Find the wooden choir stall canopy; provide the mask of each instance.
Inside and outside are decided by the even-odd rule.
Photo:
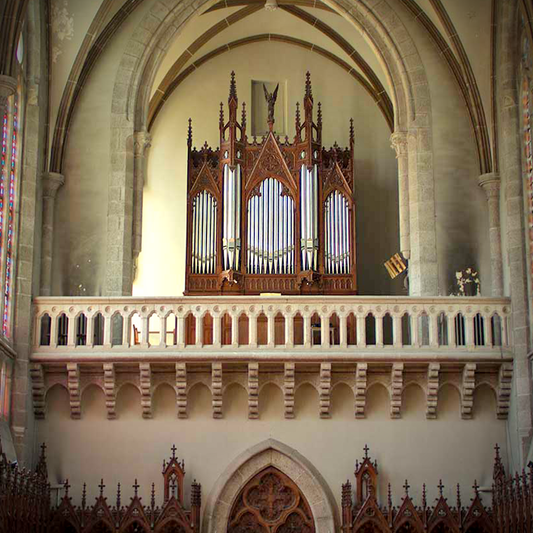
[[[206,144],[199,150],[192,147],[192,128],[190,119],[188,137],[186,295],[279,293],[284,295],[305,294],[357,294],[354,180],[354,138],[353,119],[350,123],[350,147],[341,149],[336,143],[328,150],[322,146],[322,115],[320,102],[315,123],[313,110],[314,106],[310,76],[307,72],[303,105],[304,112],[303,123],[298,103],[296,109],[294,141],[290,143],[287,136],[283,141],[274,132],[274,109],[278,88],[271,94],[264,88],[268,109],[269,132],[259,141],[254,137],[251,143],[247,137],[245,104],[243,104],[241,122],[237,121],[238,103],[235,76],[232,72],[229,96],[229,120],[225,122],[222,102],[219,116],[220,148],[214,150]]]

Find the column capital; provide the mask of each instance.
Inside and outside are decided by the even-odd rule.
[[[135,132],[133,135],[134,147],[134,154],[137,158],[137,156],[145,156],[146,152],[151,145],[152,137],[149,132],[144,130],[144,131]]]
[[[61,186],[65,183],[65,179],[64,175],[56,172],[44,172],[42,175],[43,197],[48,198],[55,198],[57,192]]]
[[[0,75],[0,114],[3,116],[7,107],[7,100],[10,96],[14,94],[17,88],[17,80],[10,76],[4,75]]]
[[[500,175],[494,171],[490,173],[486,173],[479,176],[478,181],[479,186],[483,189],[488,199],[495,198],[499,197],[499,194],[501,183]]]
[[[390,136],[391,147],[395,150],[397,159],[400,156],[407,156],[408,140],[408,136],[407,132],[401,131],[396,131]]]

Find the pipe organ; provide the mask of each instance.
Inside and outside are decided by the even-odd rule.
[[[322,112],[319,102],[316,120],[309,72],[306,79],[302,118],[299,103],[296,107],[294,140],[280,139],[274,132],[274,107],[277,90],[271,95],[265,90],[269,110],[268,119],[269,133],[260,140],[248,138],[246,131],[246,109],[243,103],[241,119],[237,120],[238,104],[235,76],[232,72],[228,104],[229,116],[226,122],[222,103],[219,117],[220,147],[214,150],[206,144],[200,149],[193,148],[191,119],[188,136],[186,294],[256,294],[268,292],[287,294],[357,294],[354,180],[354,128],[350,120],[350,147],[341,149],[336,143],[329,149],[322,147]]]

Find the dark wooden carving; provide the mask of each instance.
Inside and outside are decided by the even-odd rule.
[[[245,105],[240,123],[237,118],[238,101],[234,73],[232,73],[229,98],[229,119],[225,122],[222,104],[219,117],[220,148],[213,149],[206,144],[200,149],[193,147],[191,122],[189,120],[188,151],[187,246],[185,294],[193,295],[214,294],[256,294],[268,292],[287,294],[357,294],[354,176],[354,139],[353,120],[350,129],[350,147],[342,148],[336,144],[328,150],[322,146],[322,112],[318,103],[318,114],[315,122],[313,109],[314,105],[309,74],[306,80],[303,122],[297,106],[295,125],[296,135],[291,143],[288,138],[281,139],[273,133],[273,105],[278,91],[269,96],[269,133],[261,139],[250,140],[247,135]],[[275,179],[282,187],[282,196],[288,196],[294,203],[292,229],[294,252],[292,272],[279,272],[275,269],[258,273],[247,264],[248,236],[248,203],[251,198],[260,195],[260,184],[269,179]],[[341,194],[346,203],[348,226],[343,232],[350,251],[343,271],[328,272],[325,255],[327,235],[325,213],[328,196],[336,191]],[[224,168],[240,168],[240,217],[236,223],[240,229],[240,238],[235,240],[240,252],[240,258],[235,266],[227,269],[223,257],[224,181]],[[302,265],[302,238],[300,226],[302,207],[300,180],[301,169],[316,167],[318,176],[316,196],[317,231],[316,235],[317,261],[311,269]],[[195,203],[206,192],[216,204],[216,228],[211,227],[209,220],[202,224],[201,236],[207,239],[216,232],[215,245],[210,241],[210,250],[215,246],[216,256],[215,263],[209,263],[208,272],[199,271],[194,259],[198,254],[193,251],[198,244],[193,243]],[[341,251],[336,257],[344,257]]]
[[[194,481],[191,486],[191,509],[185,509],[183,502],[184,464],[176,458],[174,446],[170,460],[164,463],[164,498],[161,506],[156,506],[155,487],[153,483],[149,505],[143,504],[138,494],[139,484],[133,484],[134,494],[127,505],[123,505],[120,483],[113,503],[107,501],[104,482],[99,483],[100,493],[93,505],[87,505],[85,484],[82,493],[81,505],[75,507],[69,494],[70,484],[65,481],[65,493],[58,508],[50,508],[50,487],[43,475],[47,472],[44,446],[35,472],[22,471],[10,465],[2,451],[0,442],[0,533],[200,533],[201,487]],[[468,507],[463,507],[460,490],[457,486],[457,500],[453,507],[443,496],[443,484],[439,483],[439,496],[433,506],[428,504],[424,484],[421,502],[416,506],[409,493],[409,483],[405,481],[403,498],[399,507],[393,506],[390,484],[386,505],[380,505],[378,498],[379,481],[377,463],[371,459],[366,446],[362,462],[356,464],[356,483],[355,498],[349,481],[342,486],[342,533],[531,533],[533,529],[533,469],[514,476],[507,476],[497,448],[493,474],[492,509],[484,503],[477,482],[473,485],[474,495]],[[315,525],[311,507],[297,485],[288,477],[274,467],[268,467],[252,478],[240,492],[231,509],[227,533],[315,533]]]
[[[250,480],[240,493],[233,506],[228,525],[228,533],[267,533],[274,531],[281,533],[314,533],[315,529],[313,517],[309,505],[297,486],[292,480],[274,467],[268,467]]]

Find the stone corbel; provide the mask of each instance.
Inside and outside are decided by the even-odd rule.
[[[103,367],[104,375],[104,386],[105,398],[107,413],[107,418],[111,420],[116,418],[116,388],[115,369],[113,363],[104,363]]]
[[[10,76],[4,75],[0,75],[0,120],[3,118],[7,110],[8,98],[16,92],[18,83],[16,79]]]
[[[366,417],[366,401],[367,385],[368,363],[358,363],[357,366],[355,380],[355,418],[362,419]]]
[[[497,419],[507,419],[509,411],[510,405],[513,371],[513,365],[510,363],[505,363],[501,365],[499,373],[499,380],[497,394]]]
[[[259,387],[259,363],[249,363],[248,366],[248,419],[258,419],[259,417],[258,405]]]
[[[437,417],[438,392],[439,390],[439,383],[440,363],[430,363],[428,369],[427,396],[426,419],[436,419]]]
[[[41,364],[32,363],[30,366],[30,373],[32,384],[32,394],[34,415],[36,419],[45,419],[45,393],[44,370]]]
[[[187,370],[186,363],[176,363],[176,378],[177,400],[178,418],[182,419],[186,419],[188,417],[187,410]]]
[[[67,363],[67,386],[70,398],[71,418],[76,419],[81,419],[81,403],[80,380],[80,374],[79,365],[76,363]]]
[[[402,398],[404,363],[394,363],[391,372],[391,395],[390,414],[391,418],[396,419],[402,418],[401,417]]]
[[[501,239],[500,204],[500,191],[501,181],[498,173],[488,173],[480,176],[478,181],[479,185],[486,194],[488,205],[489,229],[489,237],[491,261],[492,283],[492,296],[499,297],[503,295],[503,263]]]
[[[223,416],[223,385],[222,380],[223,376],[222,365],[221,363],[212,363],[212,400],[213,418],[217,419],[221,419]]]
[[[284,398],[284,417],[287,419],[292,419],[295,417],[294,412],[295,378],[295,363],[291,362],[289,363],[285,363],[284,374],[284,382],[283,386]]]
[[[139,363],[140,377],[141,401],[142,410],[142,414],[143,418],[148,419],[152,418],[152,399],[151,390],[152,382],[151,367],[150,363]]]
[[[319,395],[320,409],[320,418],[326,419],[330,418],[331,390],[331,363],[322,363],[320,369]],[[329,319],[328,321],[328,327],[329,325]],[[328,333],[329,336],[329,330]]]
[[[474,394],[476,377],[475,376],[477,364],[473,363],[466,363],[463,371],[461,397],[461,415],[463,419],[471,419],[473,416],[473,398]]]

